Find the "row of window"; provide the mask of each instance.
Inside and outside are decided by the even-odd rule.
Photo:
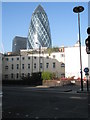
[[[6,61],[9,61],[9,58],[5,58]],[[38,57],[35,56],[32,58],[36,59]],[[64,57],[64,54],[61,54],[61,57]],[[25,60],[25,57],[22,57],[22,60]],[[18,57],[15,59],[20,60],[20,58]],[[54,56],[53,54],[53,58],[56,58],[55,54]],[[49,56],[46,56],[47,59],[49,59]],[[12,62],[14,59],[15,58],[11,58]],[[30,60],[30,56],[29,55],[28,60]],[[40,58],[42,58],[41,56]]]
[[[11,76],[11,80],[12,79],[18,78],[17,79],[20,77],[19,73],[16,73],[16,75],[12,73],[11,73],[10,78]],[[8,73],[7,75],[6,73],[4,76],[5,79],[8,79],[9,77]],[[23,73],[22,72],[21,77],[24,77],[26,75]],[[30,73],[28,73],[28,76],[30,76]]]
[[[10,76],[8,74],[5,74],[4,77],[5,79],[9,79],[7,78],[11,77],[11,79],[13,79],[17,78],[17,79],[21,77],[19,76],[24,77],[25,77],[26,74],[25,73],[21,73],[21,75],[18,74],[20,73],[16,73],[16,75],[12,73],[11,74]],[[64,74],[66,73],[63,73],[62,72],[61,77],[66,75]],[[30,73],[28,73],[27,76],[30,77]]]
[[[56,63],[54,62],[53,61],[53,66],[51,67],[55,68],[56,67]],[[22,64],[21,68],[22,66],[22,69],[25,69],[25,64]],[[49,68],[49,63],[46,63],[46,68]],[[62,62],[61,67],[65,67],[65,64],[63,63]],[[40,68],[44,67],[43,66],[42,62],[41,64],[40,62]],[[14,64],[12,64],[11,67],[11,69],[14,69]],[[19,64],[17,64],[16,67],[16,69],[19,69]],[[36,63],[34,63],[34,69],[36,69]],[[5,69],[9,69],[9,66],[5,66]],[[28,69],[30,69],[30,64],[28,64]]]
[[[6,61],[9,61],[9,58],[5,58]],[[25,60],[25,57],[22,57],[22,60]],[[19,60],[21,58],[17,57],[16,59]],[[14,59],[15,58],[11,58],[12,62]],[[28,57],[28,60],[30,60],[30,57]],[[35,58],[36,60],[36,57]]]

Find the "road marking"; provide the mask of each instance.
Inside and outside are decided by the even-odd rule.
[[[11,114],[11,112],[7,112],[10,114]]]
[[[24,115],[27,117],[29,117],[29,115]]]
[[[18,113],[16,113],[16,115],[21,115]]]
[[[73,99],[88,99],[85,97],[81,97],[80,97],[73,96],[69,98]]]
[[[35,117],[35,119],[39,119],[39,117]]]
[[[55,110],[59,110],[60,109],[56,107]]]

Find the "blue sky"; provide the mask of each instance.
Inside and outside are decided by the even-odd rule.
[[[4,50],[4,52],[12,51],[12,41],[15,36],[22,36],[27,37],[31,18],[33,12],[38,5],[41,4],[48,16],[49,22],[50,23],[51,37],[53,46],[57,46],[59,47],[63,45],[66,46],[73,46],[76,42],[78,38],[78,21],[77,14],[72,12],[74,7],[79,5],[84,7],[86,9],[80,14],[81,28],[81,39],[82,45],[85,45],[85,40],[87,36],[87,32],[88,22],[88,3],[86,2],[48,2],[3,2],[2,5],[2,39]]]

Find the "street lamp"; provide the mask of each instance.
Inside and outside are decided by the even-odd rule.
[[[82,63],[81,50],[81,44],[80,31],[80,12],[84,11],[84,7],[82,6],[78,6],[73,8],[73,12],[78,13],[78,23],[79,35],[79,41],[80,53],[80,67],[81,79],[81,91],[83,91],[83,84],[82,71]]]
[[[35,43],[39,45],[39,72],[41,72],[40,69],[40,61],[41,63],[40,59],[41,49],[41,45],[37,42]]]

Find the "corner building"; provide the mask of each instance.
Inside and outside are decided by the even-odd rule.
[[[41,5],[38,5],[38,6],[35,10],[32,15],[31,21],[28,34],[28,48],[30,49],[34,49],[38,48],[38,46],[50,48],[52,46],[51,39],[51,35],[50,30],[49,23],[47,15]]]
[[[27,50],[23,49],[25,50],[20,50],[20,54],[15,53],[17,54],[10,53],[12,54],[8,53],[7,55],[3,55],[2,64],[2,79],[5,80],[21,80],[21,77],[31,76],[33,74],[31,73],[41,72],[50,71],[51,73],[55,73],[57,77],[64,77],[65,75],[65,69],[64,58],[65,60],[64,55],[65,57],[64,52],[65,51],[59,52],[60,51],[56,52],[53,52],[49,54],[47,51],[46,53],[44,47],[42,50],[41,48],[41,53],[39,54],[38,48],[37,51],[32,50],[32,49]]]

